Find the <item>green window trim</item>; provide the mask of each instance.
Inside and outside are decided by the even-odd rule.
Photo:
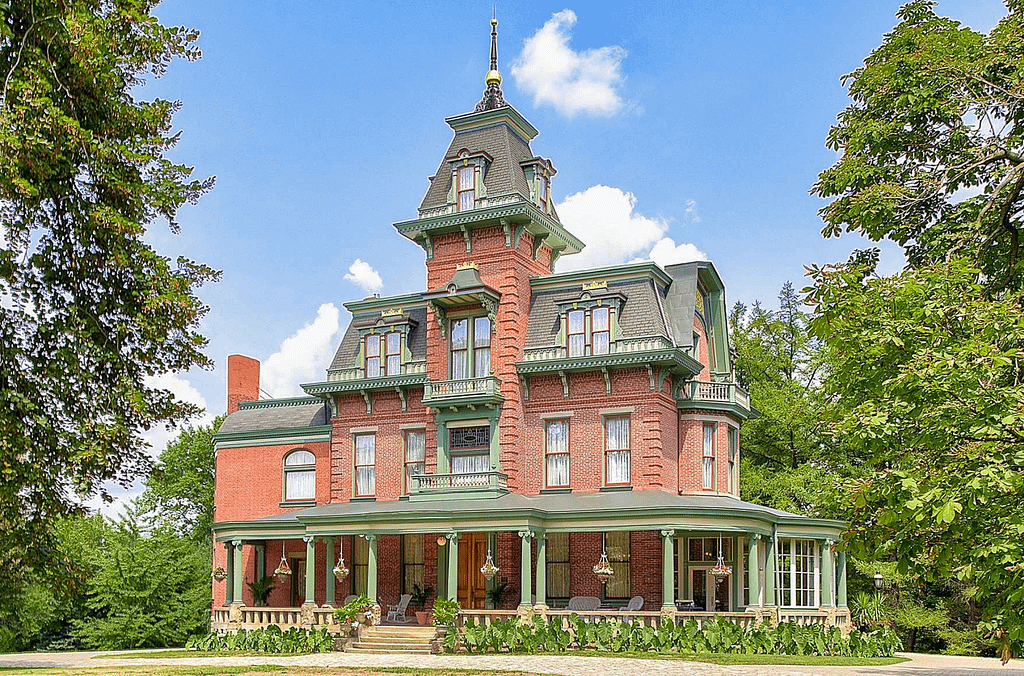
[[[465,380],[489,377],[493,372],[493,361],[492,340],[494,329],[494,322],[488,314],[470,314],[448,318],[448,374],[450,380]],[[464,337],[465,347],[455,348],[456,327],[465,322]],[[456,357],[462,361],[461,377],[456,365]],[[487,354],[482,363],[478,363],[478,352]]]

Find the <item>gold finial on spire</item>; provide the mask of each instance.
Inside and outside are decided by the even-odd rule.
[[[496,5],[492,11],[491,30],[490,68],[485,77],[486,87],[482,99],[475,108],[476,112],[500,108],[508,105],[504,100],[500,86],[502,79],[498,69],[497,32]]]
[[[496,5],[492,6],[491,35],[490,62],[490,68],[485,77],[485,83],[489,85],[493,84],[500,85],[502,79],[498,69],[497,34],[496,28],[498,24],[496,17]]]

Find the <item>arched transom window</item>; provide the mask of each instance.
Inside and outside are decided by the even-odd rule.
[[[315,456],[311,451],[301,449],[289,452],[284,459],[284,501],[303,501],[315,499]]]

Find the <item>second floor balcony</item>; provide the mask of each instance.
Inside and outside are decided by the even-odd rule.
[[[680,388],[677,400],[680,408],[688,408],[718,410],[726,410],[738,413],[744,417],[755,417],[759,414],[751,405],[748,393],[740,386],[734,382],[700,381],[690,381],[683,384]]]
[[[493,376],[486,377],[427,382],[424,386],[423,404],[433,408],[485,407],[491,408],[505,400],[500,391],[500,381]]]
[[[497,497],[507,492],[507,475],[497,471],[483,471],[442,474],[419,474],[410,476],[410,500],[448,499],[455,496],[464,497]]]

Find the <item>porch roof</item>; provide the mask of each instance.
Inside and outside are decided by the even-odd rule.
[[[424,502],[401,500],[333,503],[250,521],[215,523],[214,530],[218,539],[297,537],[304,535],[325,536],[366,533],[430,533],[533,530],[546,532],[673,529],[684,531],[735,532],[830,539],[836,539],[846,525],[843,521],[807,517],[747,502],[725,495],[679,495],[657,490],[589,493],[557,493],[537,495],[506,494],[487,499],[441,499]]]

